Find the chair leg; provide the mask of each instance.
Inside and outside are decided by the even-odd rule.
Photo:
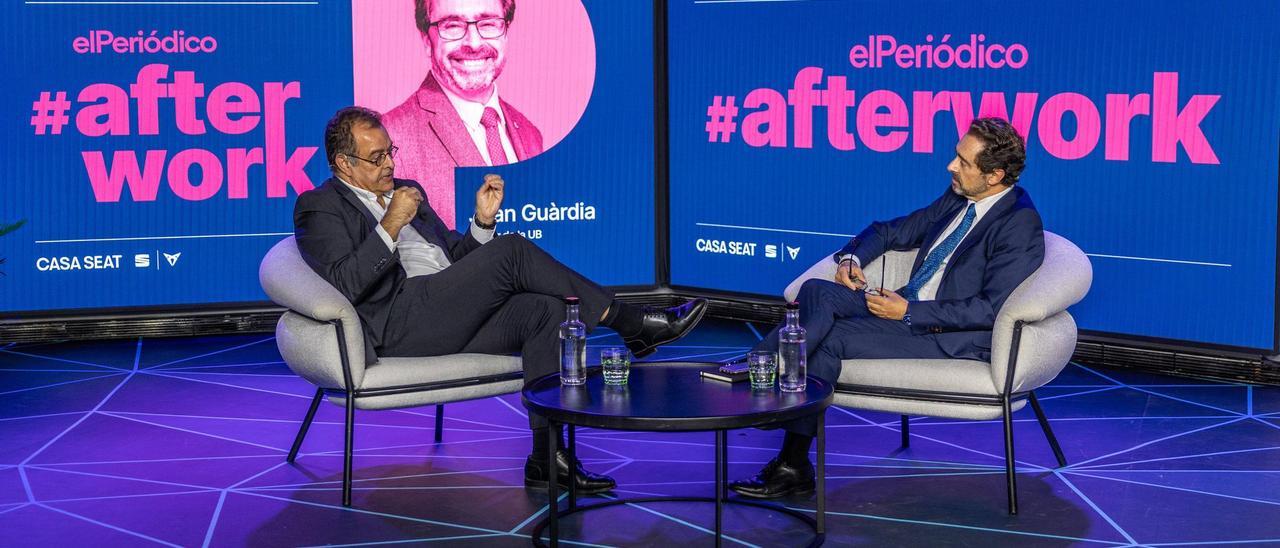
[[[1067,462],[1058,441],[1055,436],[1047,419],[1034,393],[1033,391],[1029,395],[1029,402],[1048,441],[1053,451],[1059,467],[1063,467],[1067,466]]]
[[[344,507],[351,507],[352,475],[354,420],[354,393],[349,389],[346,394],[344,455],[342,496],[342,503]]]
[[[1008,500],[1008,511],[1010,515],[1017,515],[1017,502],[1016,479],[1011,403],[1008,394],[1002,396],[1004,436]]]
[[[437,404],[435,408],[435,427],[434,440],[437,444],[442,442],[444,425],[443,423],[444,415],[444,404]]]
[[[299,430],[296,436],[293,444],[287,456],[286,460],[289,464],[294,462],[323,397],[323,389],[318,387]]]
[[[907,415],[901,415],[901,425],[900,429],[901,435],[901,446],[904,448],[909,447],[910,442],[909,433],[909,420]]]

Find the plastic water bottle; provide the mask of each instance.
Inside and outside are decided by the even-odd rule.
[[[786,305],[785,325],[779,330],[779,388],[785,392],[801,392],[805,390],[807,369],[806,332],[799,324],[799,305],[795,302],[791,302]]]
[[[583,385],[586,381],[585,351],[586,345],[586,338],[585,325],[579,320],[579,299],[575,297],[566,297],[564,301],[566,305],[566,320],[559,326],[560,350],[560,376],[563,385]]]

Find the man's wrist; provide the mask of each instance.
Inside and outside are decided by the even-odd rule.
[[[477,215],[474,217],[474,221],[477,227],[482,229],[489,230],[496,228],[496,217],[489,219],[487,223],[479,216]]]
[[[399,223],[392,219],[384,218],[379,224],[393,241],[398,241],[398,236],[405,223]]]

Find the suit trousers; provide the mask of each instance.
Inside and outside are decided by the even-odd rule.
[[[916,335],[904,322],[876,317],[868,311],[864,293],[827,280],[810,279],[803,283],[797,297],[800,313],[800,326],[806,330],[807,360],[807,374],[833,384],[838,380],[844,359],[898,359],[902,358],[943,359],[950,357],[940,348],[933,334]],[[816,436],[817,416],[811,416],[784,423],[782,427],[789,432],[809,436]],[[775,328],[759,342],[753,350],[777,351],[779,328]]]
[[[559,370],[558,326],[565,320],[564,296],[577,296],[580,300],[580,318],[589,331],[594,328],[612,301],[613,294],[559,262],[527,239],[513,234],[494,238],[438,273],[407,279],[391,307],[384,345],[378,352],[381,356],[434,356],[458,353],[521,354],[526,383]],[[546,426],[546,419],[530,414],[530,425],[534,428]]]

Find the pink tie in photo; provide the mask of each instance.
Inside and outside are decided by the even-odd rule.
[[[491,166],[507,165],[507,157],[501,140],[501,136],[498,127],[500,119],[496,110],[491,107],[486,107],[481,120],[481,124],[485,127],[486,142]]]

